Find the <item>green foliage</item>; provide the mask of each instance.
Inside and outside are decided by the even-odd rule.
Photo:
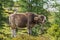
[[[49,40],[56,40],[56,38],[48,34],[44,34],[44,36],[49,38]]]
[[[48,37],[44,36],[32,36],[24,34],[21,34],[21,35],[14,38],[11,40],[50,40]]]
[[[60,27],[60,12],[56,12],[58,13],[55,13],[55,23],[59,25]]]
[[[60,37],[60,29],[59,25],[55,24],[51,25],[51,27],[47,30],[48,34],[49,34],[54,37],[57,39],[55,40],[58,40],[58,37]]]
[[[32,35],[36,36],[40,34],[40,25],[35,25],[33,29],[32,27]]]
[[[19,7],[21,10],[20,11],[24,12],[28,11],[29,12],[34,12],[40,14],[49,15],[49,12],[43,8],[43,4],[47,2],[48,1],[36,0],[30,0],[32,1],[28,0],[22,0],[24,1],[20,0],[16,2],[16,5],[19,5]]]
[[[14,38],[11,40],[37,40],[33,37],[31,36],[24,34],[26,35],[22,34],[21,35]]]
[[[2,34],[0,34],[0,40],[50,40],[52,39],[48,37],[51,37],[47,35],[48,36],[44,35],[46,36],[39,36],[41,35],[37,36],[32,36],[27,34],[23,34],[17,35],[17,36],[13,38],[6,36],[5,36]]]
[[[11,6],[9,7],[13,6],[14,3],[13,0],[0,0],[0,3],[3,4],[1,5],[6,7]],[[12,3],[11,4],[11,2],[12,2]]]
[[[43,4],[47,2],[47,0],[46,1],[40,0],[32,0],[29,2],[28,3],[29,0],[21,0],[14,2],[12,1],[14,0],[0,0],[0,40],[60,40],[60,9],[59,12],[56,13],[50,12],[43,8]],[[18,4],[19,8],[18,11],[23,12],[28,12],[26,11],[30,12],[34,12],[38,14],[42,14],[46,16],[47,18],[45,25],[42,25],[44,26],[43,29],[45,26],[46,30],[45,29],[44,34],[40,35],[38,34],[41,34],[40,30],[41,28],[40,29],[41,26],[40,25],[36,25],[33,29],[32,27],[32,35],[34,36],[29,35],[25,35],[24,33],[24,35],[20,35],[15,38],[11,38],[10,36],[11,32],[10,34],[10,28],[8,24],[8,16],[10,16],[6,13],[3,12],[5,12],[4,8],[7,7],[5,8],[9,7],[11,9],[12,6],[17,6]],[[59,8],[60,8],[58,5],[54,5]],[[26,31],[25,29],[22,33],[25,31]],[[33,3],[34,5],[35,6],[32,5]],[[39,35],[40,36],[35,36],[38,35]],[[21,32],[20,30],[20,32],[19,35]],[[47,32],[47,33],[46,34],[46,32]],[[18,33],[17,32],[17,34],[18,34]],[[44,35],[45,34],[47,35]]]

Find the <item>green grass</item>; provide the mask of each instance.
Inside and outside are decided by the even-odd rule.
[[[8,24],[4,23],[3,25],[4,25],[2,29],[0,29],[0,40],[50,40],[49,37],[38,35],[40,36],[35,36],[29,35],[26,33],[24,33],[28,31],[27,30],[26,28],[22,30],[23,29],[18,30],[17,35],[17,37],[13,38],[12,39],[10,35],[11,35],[10,29],[11,30]]]

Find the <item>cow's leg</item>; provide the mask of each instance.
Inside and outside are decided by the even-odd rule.
[[[28,34],[32,34],[32,28],[30,26],[28,29]]]
[[[32,34],[32,27],[30,23],[28,26],[27,24],[28,34]]]
[[[32,30],[28,19],[27,30],[28,28],[28,34],[29,34],[33,33],[30,31]]]
[[[41,34],[45,33],[44,32],[44,28],[42,23],[41,25]]]
[[[32,34],[32,27],[31,29],[32,18],[30,14],[28,14],[28,21],[27,22],[28,34]]]
[[[28,33],[31,34],[32,34],[32,29],[34,26],[34,24],[30,24],[30,27],[28,29]]]
[[[11,29],[11,37],[16,37],[16,29]]]

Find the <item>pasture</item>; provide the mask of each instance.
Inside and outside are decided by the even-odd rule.
[[[60,40],[60,0],[0,0],[0,40]],[[30,17],[29,19],[31,24],[32,23],[33,24],[34,23],[35,25],[34,27],[31,25],[28,24],[31,27],[32,26],[33,27],[32,29],[29,28],[31,31],[33,33],[30,36],[27,31],[28,31],[27,27],[24,28],[23,29],[18,28],[19,30],[16,30],[17,31],[17,34],[16,37],[11,37],[12,32],[11,32],[11,26],[9,25],[9,15],[13,14],[28,13],[28,12],[31,12],[34,13],[35,16],[32,15],[32,16],[29,16]],[[17,26],[21,26],[21,24],[19,24],[20,23],[20,20],[21,20],[21,22],[23,25],[22,26],[24,26],[24,22],[26,27],[27,22],[26,22],[28,18],[28,15],[27,14],[24,14],[24,17],[22,15],[23,19],[26,19],[26,20],[21,20],[22,18],[20,17],[21,15],[20,15],[19,18],[17,17],[18,15],[17,16],[15,15],[15,17],[17,17],[15,20],[13,18],[13,21],[11,21],[12,19],[10,21],[12,23],[12,22],[15,22],[15,23]],[[43,17],[41,15],[45,15]],[[44,24],[41,26],[42,23]],[[36,13],[37,15],[35,15]],[[32,19],[31,17],[33,17]],[[46,19],[44,20],[44,18]],[[13,28],[14,26],[12,27]],[[24,17],[26,17],[24,18]],[[45,21],[45,23],[44,22]],[[18,22],[16,23],[16,22]],[[30,15],[30,14],[29,15]],[[39,16],[40,15],[40,16]],[[12,17],[11,17],[12,18]],[[46,17],[46,18],[45,17]],[[21,19],[20,18],[21,18]],[[30,19],[31,18],[31,19]],[[16,20],[16,21],[15,21]],[[32,21],[31,21],[32,20]],[[25,23],[26,22],[26,23]],[[14,23],[13,23],[14,24]],[[12,24],[11,25],[12,25]],[[40,25],[39,24],[40,24]],[[14,33],[13,34],[14,34]]]

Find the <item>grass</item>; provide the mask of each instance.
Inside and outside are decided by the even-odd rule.
[[[11,30],[8,24],[4,23],[3,26],[4,24],[3,28],[0,29],[0,40],[50,40],[49,37],[43,36],[42,35],[36,36],[29,35],[26,33],[24,32],[27,32],[26,28],[22,30],[18,30],[17,35],[15,38],[11,38],[10,34],[11,35],[10,29]]]
[[[0,33],[0,40],[50,40],[49,37],[38,35],[40,36],[32,36],[27,34],[23,34],[17,35],[17,36],[13,38],[6,36],[5,37],[2,33],[2,36]]]

